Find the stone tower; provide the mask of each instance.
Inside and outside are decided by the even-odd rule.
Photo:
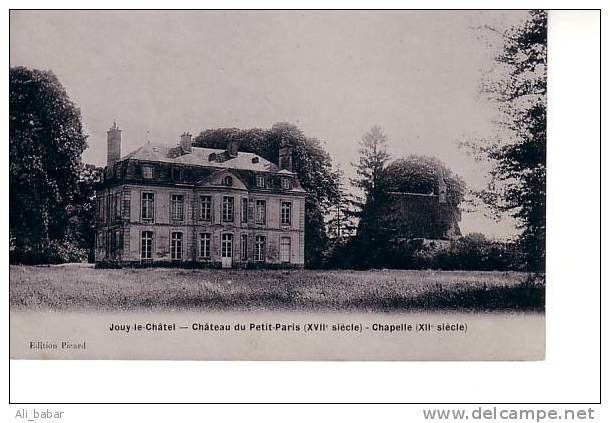
[[[118,127],[116,121],[115,121],[113,125],[107,132],[107,166],[111,166],[120,160],[121,154],[121,131]]]

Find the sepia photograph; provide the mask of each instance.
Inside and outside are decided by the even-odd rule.
[[[547,11],[532,10],[10,10],[9,143],[10,358],[15,359],[316,360],[545,360],[546,274]]]

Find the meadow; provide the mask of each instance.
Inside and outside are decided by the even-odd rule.
[[[50,266],[10,266],[10,310],[93,310],[116,311],[168,310],[297,311],[379,311],[386,312],[411,311],[544,311],[545,289],[543,280],[526,273],[512,272],[445,271],[421,270],[376,270],[362,271],[334,270],[229,270],[159,268],[141,269],[95,269],[91,265],[74,264]]]

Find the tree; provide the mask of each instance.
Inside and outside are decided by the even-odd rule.
[[[80,111],[69,98],[64,88],[52,72],[28,69],[24,67],[13,67],[9,73],[9,159],[9,222],[11,245],[11,261],[34,263],[66,260],[70,255],[68,229],[70,217],[67,211],[77,193],[82,153],[86,147],[86,136],[83,132]]]
[[[252,129],[223,128],[206,130],[200,133],[195,139],[195,145],[212,148],[225,148],[229,140],[235,140],[239,142],[241,150],[255,153],[273,162],[278,162],[278,149],[282,140],[286,141],[292,145],[293,151],[293,171],[297,174],[303,188],[307,193],[305,204],[305,266],[310,267],[321,267],[329,246],[329,241],[326,226],[325,218],[340,194],[337,174],[332,168],[332,161],[330,156],[323,148],[320,140],[307,136],[295,125],[283,122],[274,124],[270,130],[256,128]]]
[[[336,172],[338,183],[339,193],[335,202],[329,210],[329,219],[327,223],[327,230],[331,239],[337,242],[339,242],[354,235],[357,227],[355,220],[356,212],[354,205],[356,202],[353,195],[345,189],[343,181],[343,171],[339,168]]]
[[[89,262],[95,262],[95,255],[96,213],[95,198],[95,187],[101,180],[103,168],[90,164],[82,164],[80,170],[78,185],[78,190],[73,200],[72,206],[68,209],[70,220],[69,232],[71,232],[73,238],[82,251],[83,259],[86,257]]]
[[[356,169],[357,178],[352,178],[351,182],[353,186],[361,190],[364,196],[365,203],[369,202],[373,203],[378,192],[379,183],[385,163],[391,158],[387,150],[387,137],[379,126],[375,125],[364,135],[360,141],[360,147],[358,151],[360,155],[358,164],[352,164]]]
[[[477,158],[492,162],[491,180],[486,189],[475,194],[498,214],[509,213],[516,218],[520,231],[519,244],[523,250],[526,269],[534,271],[545,271],[545,246],[546,160],[546,92],[547,56],[547,13],[536,9],[522,25],[505,31],[502,35],[504,44],[502,52],[496,57],[496,67],[483,84],[482,91],[495,101],[502,114],[499,137],[489,140],[480,140],[467,144],[474,152]]]
[[[362,265],[366,266],[377,261],[375,252],[380,252],[379,246],[382,241],[381,225],[378,223],[382,212],[379,202],[381,195],[380,183],[384,166],[390,158],[387,148],[387,137],[379,126],[374,126],[361,138],[359,151],[360,157],[357,164],[351,163],[356,169],[357,177],[350,180],[351,184],[362,192],[362,198],[356,202],[358,222],[356,245],[357,254],[361,259]]]

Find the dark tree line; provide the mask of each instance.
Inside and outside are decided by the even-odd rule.
[[[533,271],[545,271],[546,199],[546,155],[547,13],[541,10],[533,10],[524,24],[500,33],[504,43],[502,52],[497,56],[495,67],[483,84],[482,91],[495,101],[502,114],[499,135],[493,139],[479,140],[465,144],[479,159],[488,161],[492,164],[491,179],[487,187],[475,194],[498,216],[508,213],[516,219],[520,229],[519,246],[524,255],[525,269]]]
[[[94,188],[89,177],[92,169],[81,164],[81,155],[87,145],[81,122],[80,111],[68,97],[67,93],[53,73],[49,71],[30,70],[24,67],[10,68],[9,79],[9,218],[10,262],[37,263],[79,261],[87,257],[93,235],[92,205],[90,199]]]

